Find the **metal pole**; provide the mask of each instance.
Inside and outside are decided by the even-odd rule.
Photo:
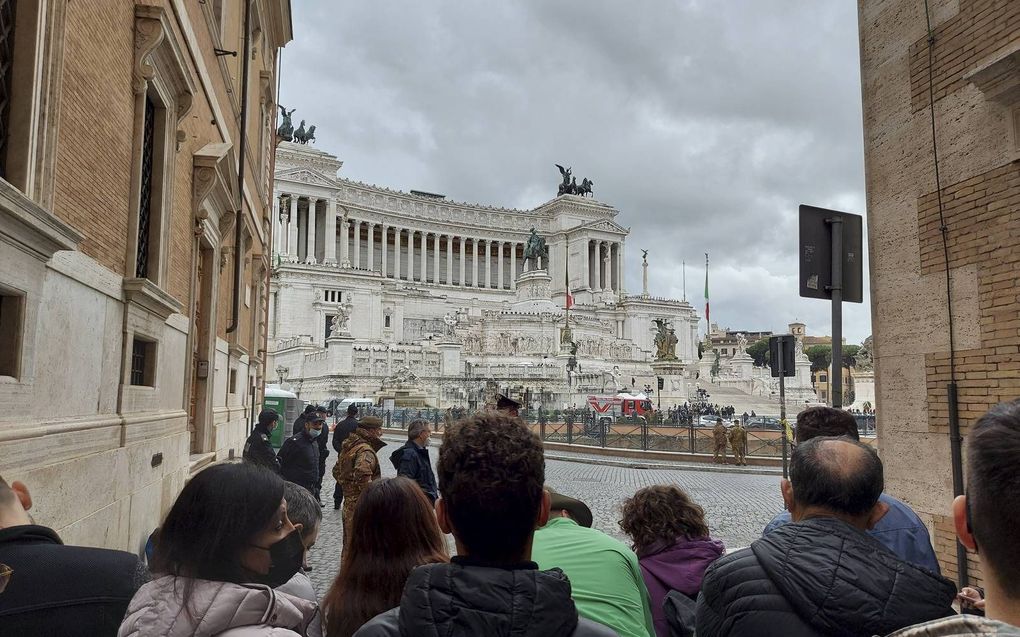
[[[832,345],[831,349],[832,359],[830,377],[831,389],[831,406],[838,409],[842,407],[842,298],[843,276],[842,272],[843,258],[843,218],[838,215],[828,220],[831,226],[832,266],[831,296],[832,308]]]
[[[786,421],[785,386],[784,353],[784,346],[783,338],[779,337],[777,345],[780,399],[780,419],[782,430],[781,438],[782,440],[782,452],[783,474],[784,479],[788,478],[788,439]]]
[[[954,496],[965,495],[962,464],[962,438],[959,425],[959,419],[957,385],[954,381],[947,384],[947,392],[949,411],[949,422],[950,444]],[[967,551],[958,538],[956,542],[959,586],[963,588],[969,585],[969,575],[967,563]]]

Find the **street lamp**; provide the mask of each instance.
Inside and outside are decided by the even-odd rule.
[[[278,375],[280,385],[282,389],[282,387],[287,375],[289,372],[289,368],[282,365],[276,366],[276,371]]]

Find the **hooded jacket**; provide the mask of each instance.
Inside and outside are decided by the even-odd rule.
[[[188,579],[164,576],[143,586],[132,599],[118,633],[118,637],[213,637],[305,637],[309,626],[322,621],[317,603],[288,595],[259,584],[238,584],[196,579],[189,580],[192,586],[189,608],[185,610],[183,592]]]
[[[822,635],[849,637],[883,635],[910,625],[952,615],[956,588],[949,580],[899,559],[867,534],[836,518],[816,517],[783,526],[745,549],[719,559],[707,570],[696,610],[696,634],[700,637],[734,636],[777,637],[804,637]]]
[[[407,477],[417,482],[427,497],[433,504],[438,498],[438,490],[435,476],[431,464],[428,449],[420,447],[413,441],[409,440],[401,447],[391,453],[390,460],[399,475]]]
[[[281,474],[284,479],[304,487],[311,493],[315,494],[315,486],[318,479],[319,450],[317,441],[305,432],[301,432],[284,441],[278,456],[281,467]]]
[[[701,587],[706,569],[716,560],[723,555],[725,548],[721,541],[705,537],[694,539],[682,539],[670,545],[658,544],[638,552],[639,565],[649,593],[650,603],[656,634],[660,637],[669,637],[669,626],[663,610],[663,603],[669,591],[675,590],[692,599],[696,599]]]
[[[607,637],[617,635],[611,629],[579,617],[571,596],[570,582],[558,568],[541,572],[533,561],[505,568],[483,566],[469,558],[454,557],[452,563],[421,566],[413,570],[405,587],[400,606],[375,617],[355,633],[355,637],[470,636],[500,637],[504,636],[525,637]]]

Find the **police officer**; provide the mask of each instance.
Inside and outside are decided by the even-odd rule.
[[[283,478],[305,488],[314,496],[318,477],[319,451],[317,439],[325,425],[325,418],[314,415],[305,420],[304,430],[285,441],[279,453],[279,459]]]
[[[319,453],[318,475],[315,487],[314,494],[320,506],[323,505],[321,497],[322,480],[326,469],[326,460],[329,454],[328,442],[330,431],[327,423],[321,430],[321,434],[317,436],[316,441],[318,445]],[[315,407],[316,416],[326,422],[329,414],[327,407],[319,405]]]
[[[270,443],[271,434],[278,424],[281,416],[273,409],[265,409],[259,414],[258,423],[246,441],[242,456],[244,460],[270,469],[277,473],[281,473],[281,464]]]

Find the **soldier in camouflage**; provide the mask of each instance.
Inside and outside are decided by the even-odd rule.
[[[381,475],[380,467],[376,452],[386,445],[381,439],[382,420],[377,417],[367,416],[359,420],[357,429],[344,440],[338,460],[333,470],[333,475],[340,485],[343,492],[342,517],[345,532],[344,543],[348,541],[347,530],[351,528],[354,510],[361,494],[371,481],[379,479]]]

